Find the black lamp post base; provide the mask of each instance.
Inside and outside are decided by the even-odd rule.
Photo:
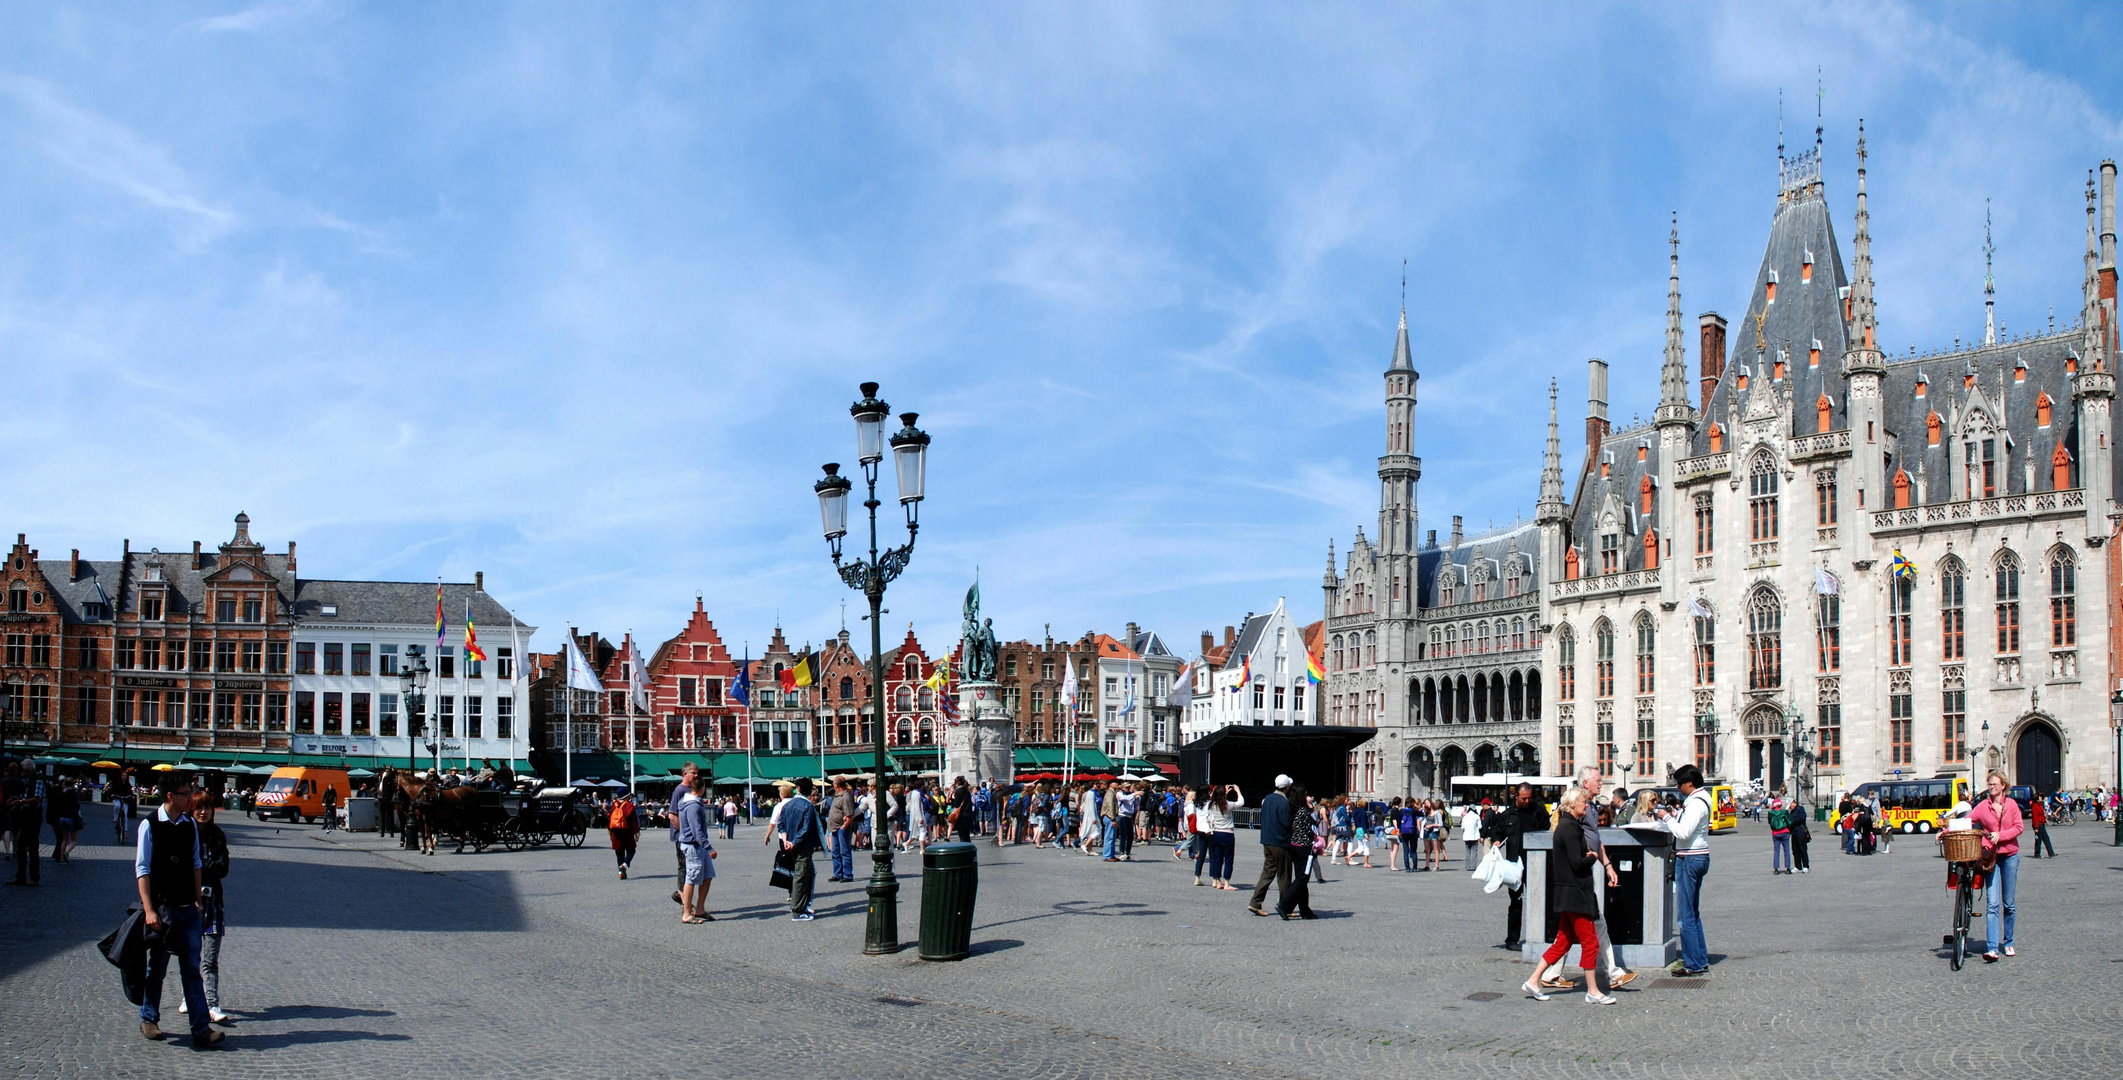
[[[902,948],[898,937],[897,904],[899,885],[894,872],[892,854],[888,845],[878,849],[873,857],[873,874],[866,888],[869,897],[864,951],[866,955],[890,955]]]

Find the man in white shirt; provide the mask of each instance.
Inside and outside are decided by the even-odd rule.
[[[1681,815],[1670,826],[1674,839],[1674,873],[1681,956],[1670,969],[1677,976],[1699,976],[1707,973],[1709,959],[1700,914],[1700,897],[1702,881],[1707,874],[1710,862],[1708,840],[1712,808],[1710,795],[1702,786],[1702,773],[1696,765],[1686,764],[1675,770],[1675,780],[1684,797]]]

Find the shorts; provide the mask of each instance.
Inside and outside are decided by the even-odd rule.
[[[698,844],[681,844],[680,848],[685,858],[685,884],[696,885],[715,878],[714,861],[710,856],[709,850]]]

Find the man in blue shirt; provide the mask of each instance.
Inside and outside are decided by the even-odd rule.
[[[1263,856],[1263,867],[1248,906],[1251,915],[1267,917],[1262,907],[1270,882],[1276,883],[1280,910],[1291,889],[1291,850],[1289,846],[1292,812],[1289,801],[1283,793],[1294,781],[1286,775],[1278,775],[1275,780],[1275,790],[1262,801],[1258,819]]]
[[[796,782],[796,793],[779,809],[778,824],[783,849],[792,855],[790,905],[793,921],[807,922],[816,917],[810,905],[816,876],[812,855],[822,847],[819,816],[810,798],[814,785],[809,777],[799,777]]]
[[[156,935],[150,947],[149,969],[139,1009],[142,1035],[152,1041],[163,1038],[159,1025],[161,990],[171,952],[177,953],[194,1049],[208,1048],[224,1040],[225,1034],[213,1029],[200,968],[203,928],[198,905],[203,878],[203,861],[197,828],[189,816],[192,791],[189,780],[164,780],[162,806],[139,826],[136,844],[136,886],[148,934]]]

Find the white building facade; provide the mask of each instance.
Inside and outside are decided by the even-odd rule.
[[[522,623],[484,591],[483,582],[445,584],[441,587],[446,633],[439,647],[435,627],[436,585],[424,583],[304,580],[298,594],[292,638],[290,733],[297,753],[374,756],[382,760],[475,769],[487,758],[528,771],[530,695],[519,651],[527,648],[535,628]],[[430,670],[424,692],[423,728],[415,731],[403,694],[400,673],[422,659]],[[469,659],[463,648],[467,605],[485,661]]]
[[[1281,597],[1268,614],[1249,614],[1220,665],[1195,664],[1193,695],[1187,710],[1182,742],[1190,742],[1227,726],[1244,725],[1275,727],[1317,725],[1316,698],[1306,667],[1307,655],[1302,627],[1291,617]]]

